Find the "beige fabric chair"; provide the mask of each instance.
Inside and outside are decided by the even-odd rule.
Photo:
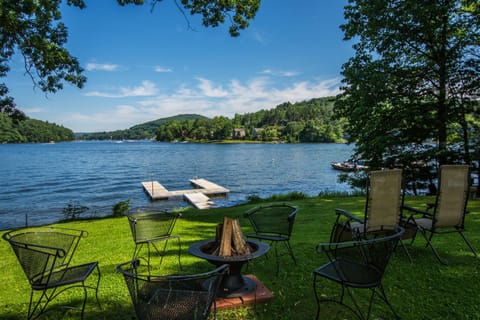
[[[417,229],[424,237],[438,260],[443,264],[448,264],[439,255],[435,247],[433,246],[431,241],[434,234],[458,232],[462,237],[476,257],[477,255],[476,251],[464,235],[464,222],[468,200],[469,184],[469,169],[468,165],[441,165],[438,186],[438,191],[435,202],[433,206],[433,211],[423,211],[407,206],[403,206],[404,210],[409,212],[410,216],[403,218],[405,225],[415,225]]]
[[[402,196],[402,169],[392,169],[393,170],[370,171],[368,180],[367,195],[364,218],[358,217],[347,211],[342,209],[334,209],[337,215],[337,219],[331,235],[331,241],[335,242],[352,240],[352,235],[361,235],[367,233],[384,229],[388,226],[393,229],[397,228],[400,225]],[[410,261],[412,261],[411,257],[404,243],[400,241],[403,248]]]

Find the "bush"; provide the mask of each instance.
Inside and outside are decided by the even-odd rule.
[[[112,208],[112,216],[116,217],[123,216],[125,212],[126,212],[129,210],[130,206],[130,198],[129,200],[123,201],[121,201],[115,204]]]
[[[64,216],[65,220],[69,221],[78,220],[83,212],[88,211],[90,208],[86,206],[80,205],[79,202],[75,201],[70,201],[67,205],[67,206],[62,209],[62,212]]]

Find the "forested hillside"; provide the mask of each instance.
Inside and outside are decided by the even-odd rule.
[[[190,120],[200,118],[207,118],[199,115],[187,114],[180,115],[159,119],[134,126],[128,129],[112,131],[108,132],[82,133],[77,134],[76,138],[80,140],[134,140],[151,139],[155,139],[157,129],[161,126],[172,121],[179,121]]]
[[[57,142],[74,140],[74,134],[72,130],[56,124],[33,119],[26,118],[22,120],[14,120],[4,113],[0,113],[0,143],[14,143],[37,142]]]
[[[222,116],[217,116],[211,119],[200,115],[188,114],[165,118],[137,125],[125,130],[91,133],[77,134],[77,139],[90,140],[98,140],[111,139],[115,140],[130,139],[155,139],[159,141],[200,141],[237,140],[249,140],[271,142],[338,142],[343,141],[343,122],[333,119],[333,109],[334,97],[314,99],[293,104],[289,102],[281,104],[272,109],[243,114],[236,114],[232,119]]]
[[[343,142],[343,122],[333,118],[333,111],[334,97],[314,99],[293,104],[288,102],[280,105],[273,109],[244,114],[236,114],[233,119],[220,116],[209,119],[200,119],[169,122],[159,127],[156,135],[157,141],[172,141],[176,140],[185,141],[189,140],[198,141],[225,140],[231,139],[236,140],[250,140],[268,142],[287,142],[291,143],[306,142]]]

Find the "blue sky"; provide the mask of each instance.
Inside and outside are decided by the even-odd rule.
[[[108,131],[127,128],[140,123],[185,113],[195,113],[210,117],[223,115],[232,118],[235,113],[241,114],[275,107],[281,103],[302,101],[317,97],[331,96],[339,92],[341,67],[353,54],[352,43],[343,41],[343,35],[339,27],[343,22],[343,7],[348,0],[263,0],[257,15],[248,28],[238,38],[231,38],[228,33],[228,24],[217,28],[203,28],[200,17],[188,16],[189,22],[194,30],[190,30],[184,17],[176,7],[174,0],[163,0],[151,13],[149,5],[121,7],[113,0],[86,0],[87,8],[83,10],[64,6],[63,19],[69,30],[68,48],[72,55],[78,58],[88,80],[83,90],[65,83],[64,89],[54,94],[46,94],[35,88],[25,74],[21,58],[17,55],[12,61],[12,69],[6,82],[17,104],[29,117],[56,123],[78,132]]]

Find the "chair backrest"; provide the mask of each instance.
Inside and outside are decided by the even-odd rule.
[[[136,312],[137,318],[141,320],[146,319],[207,319],[209,315],[216,296],[217,291],[224,274],[228,271],[228,266],[224,265],[205,273],[189,275],[182,275],[160,276],[149,274],[145,267],[140,265],[139,259],[117,266],[117,271],[123,274],[125,280]]]
[[[9,242],[16,255],[19,262],[23,270],[31,285],[37,288],[48,285],[52,272],[68,267],[71,260],[77,247],[81,237],[84,236],[84,231],[78,230],[58,228],[30,228],[11,231],[3,235],[3,239]]]
[[[132,235],[135,242],[138,243],[155,240],[156,239],[170,236],[173,230],[177,220],[181,215],[180,213],[176,213],[163,211],[146,210],[142,209],[142,212],[129,215],[128,219]]]
[[[284,237],[290,238],[292,231],[298,208],[285,204],[276,204],[274,205],[256,207],[246,212],[245,215],[250,221],[256,234],[268,234],[286,236]]]
[[[400,238],[404,232],[404,228],[397,226],[384,226],[372,232],[358,234],[354,241],[332,243],[324,245],[317,246],[317,251],[326,252],[331,261],[340,261],[333,266],[340,269],[336,272],[343,277],[346,282],[357,283],[379,283],[384,273],[390,258]],[[368,270],[357,266],[366,266],[369,270],[374,272],[364,272]],[[362,274],[358,271],[366,273]]]
[[[434,227],[447,227],[456,226],[463,227],[465,214],[468,200],[469,180],[469,169],[468,165],[444,165],[440,167],[439,184],[434,214]]]
[[[393,170],[372,171],[369,175],[369,185],[367,189],[367,197],[365,213],[365,219],[366,223],[365,230],[367,232],[379,229],[380,226],[397,226],[399,223],[401,213],[402,169],[391,169]]]

